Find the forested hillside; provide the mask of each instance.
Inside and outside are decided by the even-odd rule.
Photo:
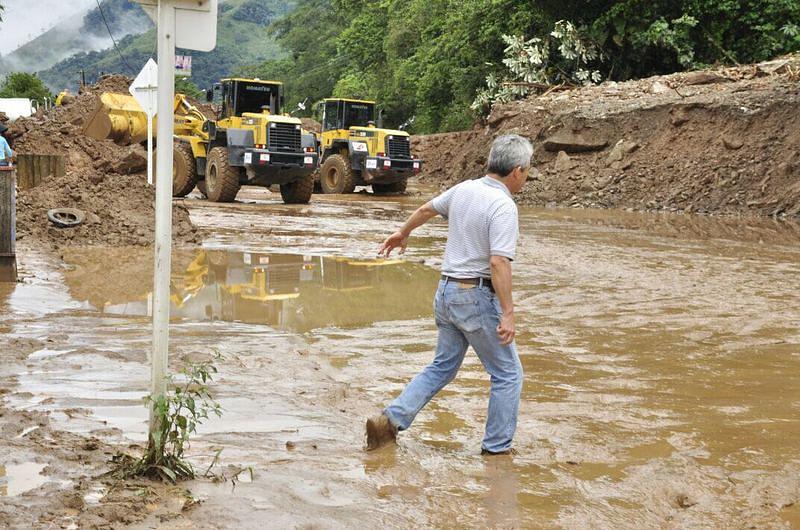
[[[285,15],[294,7],[294,0],[224,0],[219,3],[218,35],[217,48],[211,52],[179,51],[193,56],[193,69],[191,81],[201,87],[205,87],[225,76],[231,75],[246,66],[256,64],[282,55],[281,48],[275,43],[275,38],[266,32],[266,26]],[[40,77],[55,91],[66,87],[76,89],[80,70],[86,71],[87,82],[92,82],[102,73],[122,73],[133,77],[149,58],[156,56],[155,30],[151,29],[145,33],[138,35],[130,35],[118,41],[119,52],[112,47],[102,51],[77,54],[40,73]]]
[[[128,0],[102,0],[100,4],[102,12],[96,7],[84,15],[78,14],[61,22],[46,32],[0,59],[0,73],[16,71],[33,72],[51,67],[61,60],[74,54],[106,49],[112,46],[109,30],[118,40],[129,34],[136,35],[146,31],[153,26],[149,18],[143,11],[139,5]],[[108,24],[107,30],[103,17]]]
[[[601,79],[622,80],[725,63],[729,64],[755,62],[800,49],[800,3],[796,0],[677,0],[672,2],[587,0],[543,0],[535,3],[527,0],[302,0],[294,12],[271,26],[270,32],[289,53],[284,59],[269,61],[248,71],[252,74],[286,80],[290,104],[307,98],[315,100],[332,95],[375,98],[383,102],[388,123],[396,126],[411,120],[410,129],[416,132],[448,131],[470,127],[475,115],[470,106],[488,74],[503,74],[504,34],[543,39],[546,45],[557,20],[572,21],[584,43],[595,45],[601,54],[589,64]],[[571,67],[569,50],[552,49],[552,55],[544,58],[544,67],[556,70]]]

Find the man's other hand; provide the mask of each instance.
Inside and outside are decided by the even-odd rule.
[[[399,254],[404,254],[408,241],[408,236],[399,231],[397,231],[387,238],[382,244],[378,252],[378,255],[383,257],[388,258],[393,250],[398,247],[400,247]]]
[[[498,337],[502,345],[507,345],[514,341],[515,331],[514,314],[502,314],[497,330]]]

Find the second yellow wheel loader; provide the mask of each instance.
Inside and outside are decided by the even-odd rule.
[[[324,193],[351,193],[357,185],[371,186],[374,192],[379,194],[405,191],[408,178],[421,171],[422,161],[410,153],[410,135],[404,131],[375,127],[375,101],[334,98],[328,98],[319,104],[317,113],[322,115],[322,131],[319,136],[320,142],[321,164],[319,175],[319,186]]]

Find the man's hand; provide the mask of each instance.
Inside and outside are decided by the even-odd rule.
[[[502,345],[507,345],[514,341],[515,333],[515,326],[513,313],[509,314],[503,314],[497,327],[497,331],[498,337]]]
[[[388,259],[393,249],[400,247],[399,254],[404,254],[408,241],[408,236],[399,231],[397,231],[387,238],[382,244],[377,254]]]
[[[408,239],[412,231],[426,222],[438,214],[438,213],[432,206],[430,201],[416,210],[407,220],[401,229],[394,233],[385,240],[378,251],[378,255],[384,257],[388,258],[395,248],[400,247],[399,255],[404,253],[408,243]]]

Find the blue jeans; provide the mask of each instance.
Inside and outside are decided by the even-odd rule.
[[[516,428],[519,404],[523,381],[523,371],[514,343],[507,345],[500,344],[496,329],[499,323],[501,312],[498,300],[488,287],[480,286],[465,288],[454,282],[441,280],[435,296],[435,318],[438,329],[438,341],[434,360],[408,384],[402,393],[384,411],[391,423],[400,430],[408,429],[419,411],[445,386],[454,379],[463,361],[468,346],[472,346],[484,367],[491,377],[491,388],[487,420],[482,448],[492,452],[498,452],[510,449]]]

